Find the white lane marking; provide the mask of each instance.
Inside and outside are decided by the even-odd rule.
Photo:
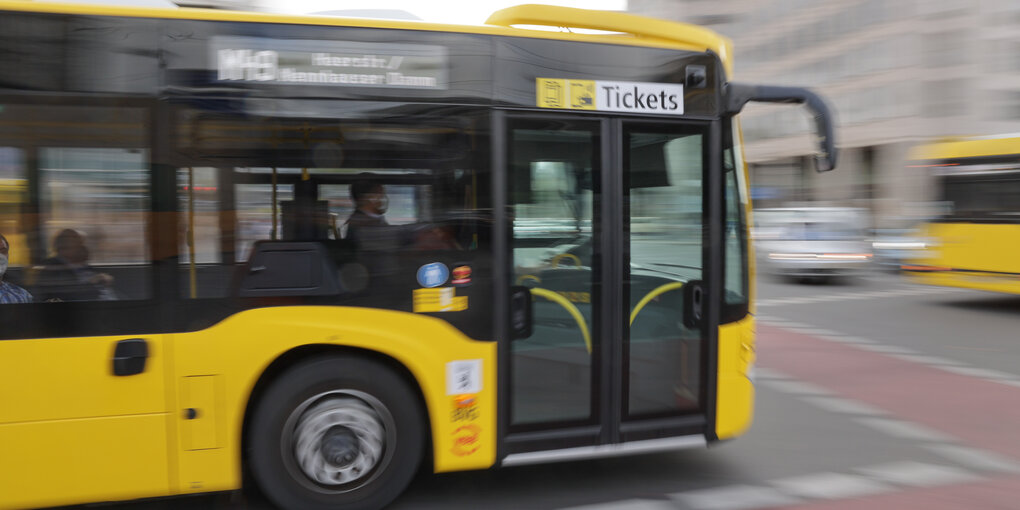
[[[875,352],[887,354],[918,354],[917,351],[907,348],[894,345],[877,343],[873,344],[863,344],[859,345],[859,348]]]
[[[749,485],[733,485],[713,488],[683,492],[669,495],[670,497],[696,510],[748,510],[760,508],[768,508],[793,505],[802,502],[797,498],[786,494],[774,488]]]
[[[1020,472],[1020,463],[1000,454],[967,446],[948,444],[930,444],[923,447],[951,460],[955,463],[979,470],[1014,474]]]
[[[754,315],[758,321],[764,323],[768,324],[783,325],[792,325],[798,323],[783,318],[765,314],[758,313]]]
[[[796,380],[764,380],[760,382],[767,387],[783,392],[800,395],[808,395],[829,396],[833,395],[830,391],[810,383]]]
[[[868,339],[849,335],[839,334],[821,337],[822,339],[839,343],[854,344],[860,345],[867,344],[875,344],[878,342]]]
[[[937,366],[940,368],[944,368],[947,366],[956,366],[963,365],[959,362],[942,357],[916,354],[904,354],[890,353],[891,356],[903,360],[928,365]]]
[[[922,441],[939,442],[949,442],[953,440],[950,436],[924,426],[914,423],[892,419],[884,418],[863,417],[855,419],[856,421],[877,430],[898,438]]]
[[[852,293],[829,294],[824,295],[757,300],[758,306],[782,306],[796,304],[803,304],[829,302],[833,301],[856,300],[879,298],[886,298],[910,296],[930,294],[943,292],[947,290],[954,291],[959,291],[964,289],[945,289],[930,287],[925,288],[909,289],[897,289]]]
[[[803,396],[803,400],[807,401],[827,411],[836,413],[866,415],[876,416],[887,415],[885,411],[858,401],[838,397],[818,396]]]
[[[867,292],[855,293],[853,298],[857,299],[880,298],[883,297],[895,297],[908,296],[929,293],[927,292],[918,292],[917,290],[907,289],[901,290],[884,290]]]
[[[762,379],[768,379],[787,380],[791,379],[791,377],[783,373],[770,368],[765,367],[755,366],[755,373],[757,378]]]
[[[765,319],[760,322],[768,325],[785,328],[806,327],[810,327],[810,325],[798,322],[786,320],[774,319]]]
[[[981,479],[978,476],[959,468],[913,461],[903,461],[857,469],[856,471],[880,481],[911,487],[932,487],[951,484],[972,482]]]
[[[1000,380],[996,382],[1000,382],[1009,385],[1017,387],[1020,387],[1020,380],[1014,379],[1007,379],[1005,380]]]
[[[840,499],[865,496],[889,492],[895,490],[891,486],[865,477],[859,476],[835,473],[821,473],[772,481],[772,485],[787,493],[806,498],[819,499]]]
[[[791,326],[786,328],[795,331],[799,333],[816,336],[829,336],[836,335],[836,333],[832,331],[821,328],[812,327],[808,326]]]
[[[966,376],[993,380],[1012,379],[1017,377],[1013,374],[995,370],[964,366],[944,366],[943,369],[947,371]]]
[[[676,506],[670,502],[658,500],[632,499],[627,500],[587,505],[567,507],[560,510],[677,510]]]

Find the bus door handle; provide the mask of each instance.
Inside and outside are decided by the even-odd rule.
[[[112,367],[113,375],[118,376],[126,376],[138,374],[144,372],[149,350],[147,340],[139,338],[120,340],[116,344],[112,361]]]
[[[703,309],[705,297],[704,285],[702,281],[691,281],[684,285],[683,290],[683,323],[685,327],[692,329],[700,327],[703,320]]]
[[[531,291],[528,287],[520,286],[511,286],[510,307],[510,319],[511,339],[517,339],[528,338],[532,335],[533,315],[533,304]]]

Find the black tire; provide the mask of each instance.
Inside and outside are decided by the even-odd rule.
[[[377,510],[387,505],[404,490],[416,473],[423,456],[425,431],[422,408],[418,398],[405,381],[384,364],[370,359],[347,356],[330,356],[310,359],[293,366],[272,383],[255,407],[246,443],[251,471],[263,492],[278,506],[287,510]],[[354,449],[326,450],[326,443],[338,439],[344,445],[357,445]],[[352,454],[343,456],[344,462],[332,463],[325,459],[338,451]],[[322,479],[340,480],[350,476],[354,479],[328,484],[322,483]]]

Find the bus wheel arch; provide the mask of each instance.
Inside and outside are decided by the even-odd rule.
[[[332,345],[306,345],[288,351],[273,361],[261,375],[252,392],[245,411],[241,449],[246,490],[254,486],[282,508],[375,508],[386,504],[402,492],[420,468],[432,465],[431,430],[427,405],[415,378],[403,364],[378,352]],[[315,452],[325,455],[326,443],[355,444],[349,465],[339,461],[331,465],[309,468],[307,442],[315,438]],[[357,441],[374,435],[388,436],[391,442],[380,446],[371,441]],[[339,480],[335,486],[320,483],[324,469]],[[323,420],[335,420],[322,437],[321,450],[318,436]],[[355,423],[344,423],[352,416],[358,416]],[[398,429],[401,440],[392,442]],[[367,468],[364,475],[359,474],[360,468]],[[297,494],[312,498],[302,500]],[[298,460],[304,454],[306,461]]]

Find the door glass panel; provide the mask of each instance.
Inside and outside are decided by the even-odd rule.
[[[509,202],[513,219],[513,276],[516,284],[530,287],[534,302],[533,331],[531,337],[514,340],[512,344],[512,425],[589,422],[596,412],[593,396],[598,389],[593,370],[599,351],[599,341],[592,320],[592,310],[598,302],[595,281],[597,259],[593,252],[593,242],[598,232],[592,227],[598,199],[598,123],[558,123],[554,125],[530,124],[511,129]]]
[[[676,414],[697,409],[700,401],[701,332],[684,325],[684,289],[687,283],[702,279],[702,176],[704,161],[703,134],[690,130],[635,128],[625,129],[625,180],[628,189],[630,258],[631,262],[628,273],[629,305],[627,316],[630,322],[629,339],[625,347],[627,361],[625,387],[627,398],[625,416],[638,417]]]

